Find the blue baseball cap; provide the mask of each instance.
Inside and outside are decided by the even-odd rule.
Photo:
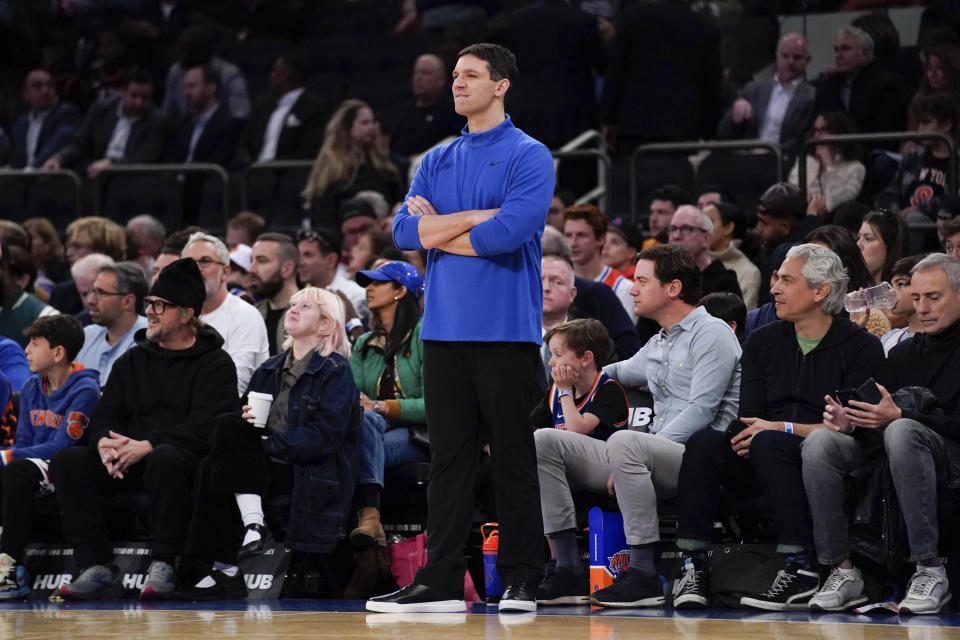
[[[423,278],[413,265],[405,261],[394,260],[382,263],[375,269],[358,271],[355,275],[355,281],[362,286],[366,287],[372,281],[393,281],[405,287],[417,298],[421,296],[423,292],[424,282]]]

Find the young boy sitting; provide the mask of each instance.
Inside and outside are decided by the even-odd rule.
[[[56,315],[38,318],[24,331],[29,340],[26,350],[27,361],[33,374],[22,387],[20,401],[20,416],[13,447],[0,449],[2,498],[2,533],[0,543],[0,599],[22,598],[29,593],[28,576],[21,562],[28,539],[37,499],[54,491],[48,475],[49,460],[58,449],[81,442],[88,420],[100,397],[99,373],[72,362],[84,343],[84,333],[80,322],[71,315]]]
[[[570,485],[571,481],[579,488],[604,491],[610,474],[606,461],[606,440],[616,429],[625,426],[628,416],[628,405],[625,392],[619,383],[600,370],[610,350],[610,338],[603,324],[594,319],[579,319],[559,324],[546,333],[545,339],[552,355],[549,364],[554,382],[544,399],[533,411],[531,417],[535,431],[542,512],[544,527],[557,568],[548,574],[537,593],[539,604],[574,604],[588,600],[587,579],[582,567],[576,540],[575,508]],[[586,462],[601,458],[605,461],[599,470]]]

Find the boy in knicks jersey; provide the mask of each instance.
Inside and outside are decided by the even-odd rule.
[[[596,319],[578,319],[556,325],[544,336],[552,354],[549,364],[554,381],[546,396],[531,414],[537,454],[541,504],[544,529],[557,567],[546,578],[537,593],[538,604],[576,604],[587,600],[587,577],[580,562],[575,537],[575,509],[570,485],[571,481],[581,488],[589,488],[598,483],[582,482],[583,476],[592,474],[591,457],[582,454],[586,449],[605,456],[607,438],[616,430],[625,426],[628,416],[628,404],[623,386],[600,369],[610,351],[610,338],[603,324]],[[605,486],[609,472],[605,464],[595,474],[600,487]],[[559,582],[558,588],[547,588]]]
[[[2,499],[0,547],[0,599],[22,598],[30,592],[28,576],[22,564],[37,499],[54,491],[48,473],[49,459],[60,449],[80,442],[84,436],[88,420],[100,397],[99,373],[72,362],[85,340],[83,328],[77,319],[69,315],[57,315],[38,318],[24,331],[29,340],[26,350],[27,361],[33,374],[21,388],[20,415],[14,446],[0,450]]]

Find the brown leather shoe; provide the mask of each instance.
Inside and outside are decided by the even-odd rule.
[[[386,536],[380,520],[379,509],[372,507],[365,507],[361,509],[358,520],[358,525],[350,534],[350,541],[353,547],[357,549],[363,549],[375,545],[382,547],[386,547]]]

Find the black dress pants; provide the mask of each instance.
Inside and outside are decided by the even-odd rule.
[[[18,459],[11,462],[0,470],[0,486],[2,486],[2,515],[0,519],[3,529],[0,539],[0,550],[22,563],[24,559],[24,548],[29,541],[33,519],[40,498],[38,494],[43,475],[39,467],[27,459]]]

